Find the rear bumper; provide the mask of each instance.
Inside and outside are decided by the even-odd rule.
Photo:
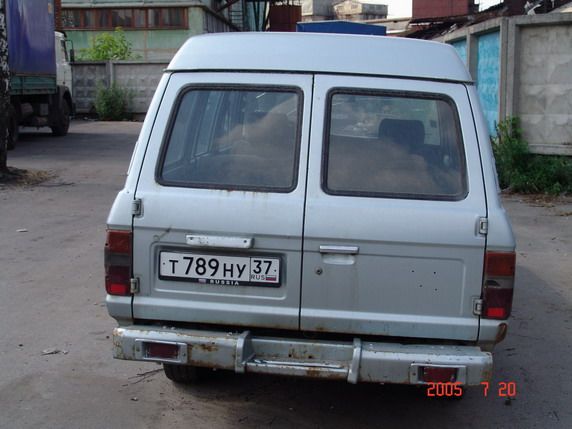
[[[464,385],[476,385],[491,379],[493,362],[491,353],[481,351],[479,347],[465,346],[414,345],[362,341],[356,337],[353,342],[345,342],[252,336],[249,331],[239,333],[147,327],[143,325],[115,328],[113,335],[113,356],[118,359],[162,362],[232,370],[239,373],[261,373],[345,380],[351,383],[366,382],[408,384],[426,384],[422,379],[423,367],[457,367],[457,381]],[[149,354],[149,344],[160,343],[175,345],[178,352],[169,358],[160,358]]]

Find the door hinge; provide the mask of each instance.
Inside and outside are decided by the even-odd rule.
[[[482,218],[479,218],[479,226],[478,230],[479,234],[483,235],[487,235],[488,233],[488,219],[484,217],[480,217]]]
[[[130,281],[130,293],[134,294],[139,292],[140,289],[139,284],[139,278],[131,278]]]
[[[132,203],[132,215],[135,216],[141,216],[142,214],[142,200],[140,199],[134,199]]]
[[[482,314],[483,308],[483,300],[481,299],[475,299],[473,303],[473,314],[479,316],[483,315]]]

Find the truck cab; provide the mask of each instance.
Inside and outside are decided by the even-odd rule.
[[[73,62],[73,48],[68,49],[68,45],[72,42],[67,40],[65,34],[61,32],[55,32],[55,44],[56,66],[56,77],[58,86],[64,87],[69,90],[70,95],[73,95],[73,89],[72,68],[70,62]]]

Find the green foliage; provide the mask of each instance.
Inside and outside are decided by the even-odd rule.
[[[110,88],[99,86],[97,90],[95,101],[95,109],[100,119],[103,120],[118,121],[127,119],[131,119],[131,115],[129,111],[130,105],[132,101],[133,95],[132,91],[113,84]]]
[[[520,125],[518,118],[508,118],[497,125],[497,135],[493,141],[493,149],[501,188],[508,188],[512,191],[524,193],[547,193],[555,195],[572,192],[572,160],[562,156],[555,156],[535,155],[530,153],[527,143],[523,140]]]
[[[102,33],[92,38],[92,43],[90,48],[82,49],[80,53],[80,59],[87,61],[120,60],[127,60],[136,58],[132,51],[132,44],[127,39],[122,29],[118,27],[114,32],[108,32]]]

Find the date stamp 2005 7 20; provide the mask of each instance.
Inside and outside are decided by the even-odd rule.
[[[463,389],[460,382],[437,382],[435,383],[428,383],[427,391],[426,392],[428,397],[461,397],[463,394]],[[496,392],[499,397],[511,398],[515,398],[517,394],[517,387],[515,381],[507,382],[498,382]],[[488,397],[495,387],[491,388],[490,382],[481,382],[481,386],[483,387],[483,396]]]

